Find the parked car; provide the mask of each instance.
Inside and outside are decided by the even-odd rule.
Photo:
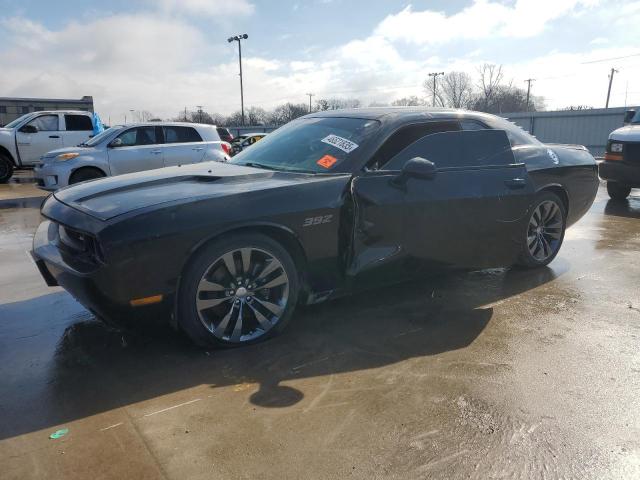
[[[552,261],[560,249],[566,228],[581,218],[593,202],[598,186],[596,163],[585,147],[545,145],[507,121],[492,115],[454,110],[386,108],[315,112],[286,125],[226,163],[167,168],[81,184],[55,193],[46,200],[33,244],[33,255],[40,272],[50,286],[61,285],[99,316],[115,319],[165,316],[201,345],[235,346],[259,341],[281,331],[291,318],[298,303],[312,304],[380,283],[395,282],[422,272],[449,267],[480,268],[514,265],[541,267]]]
[[[232,143],[232,147],[234,155],[240,152],[246,148],[254,144],[264,138],[268,133],[249,133],[237,137]]]
[[[228,128],[222,127],[217,127],[217,131],[219,136],[221,140],[229,143],[233,142],[234,138],[234,137],[231,133]]]
[[[54,150],[44,155],[34,169],[35,176],[40,187],[47,190],[56,190],[62,187],[88,180],[171,166],[210,161],[225,161],[229,159],[230,145],[225,142],[221,142],[215,126],[201,124],[181,123],[153,123],[114,126],[76,147]]]
[[[42,155],[49,151],[63,147],[74,146],[87,141],[93,134],[93,113],[83,111],[41,111],[27,114],[20,117],[0,129],[0,183],[8,181],[11,177],[15,169],[34,166],[39,160]]]
[[[601,178],[607,181],[607,190],[610,197],[615,200],[623,200],[627,198],[633,188],[640,188],[640,111],[628,110],[625,116],[625,126],[614,131],[609,135],[604,160],[599,167],[599,173]]]

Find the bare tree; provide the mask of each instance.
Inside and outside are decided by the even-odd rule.
[[[260,107],[250,107],[245,113],[246,119],[249,125],[255,126],[256,125],[263,125],[266,123],[268,116],[266,110]]]
[[[308,113],[308,107],[305,103],[300,104],[286,103],[275,108],[269,116],[270,123],[274,125],[282,125]]]
[[[473,83],[471,77],[465,72],[457,71],[453,71],[448,73],[444,76],[439,90],[442,96],[442,105],[454,108],[468,108],[472,100],[474,91]]]
[[[423,106],[426,104],[425,100],[414,95],[415,96],[405,97],[395,100],[390,104],[393,106]]]
[[[503,78],[502,65],[488,64],[484,63],[478,70],[479,76],[480,76],[478,86],[479,88],[483,106],[485,111],[490,108],[493,101],[494,103],[496,93]]]
[[[355,98],[328,98],[324,99],[318,99],[316,102],[317,110],[323,111],[328,110],[334,110],[348,108],[359,108],[361,104],[360,100]]]

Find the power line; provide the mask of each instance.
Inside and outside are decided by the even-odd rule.
[[[602,59],[584,62],[581,62],[581,64],[589,64],[607,61],[623,59],[638,56],[640,56],[640,53],[635,53],[637,54],[633,54],[624,56],[617,57],[613,57]]]

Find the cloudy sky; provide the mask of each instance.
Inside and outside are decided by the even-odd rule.
[[[610,67],[617,67],[611,105],[640,104],[640,1],[600,0],[416,0],[411,2],[391,0],[301,0],[297,1],[235,0],[67,0],[59,3],[46,0],[0,0],[0,96],[53,97],[77,98],[93,94],[97,111],[117,122],[131,109],[147,110],[166,119],[183,109],[203,105],[207,111],[225,113],[239,109],[237,45],[225,41],[231,34],[248,33],[249,39],[243,43],[246,106],[269,108],[284,102],[308,102],[307,91],[319,97],[357,97],[365,102],[388,102],[406,95],[425,95],[421,85],[429,72],[463,70],[473,74],[482,62],[504,64],[506,78],[523,87],[526,78],[534,78],[533,93],[544,96],[549,109],[575,105],[604,106]]]

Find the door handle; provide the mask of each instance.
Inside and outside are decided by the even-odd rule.
[[[508,188],[513,189],[521,189],[525,187],[527,183],[525,179],[521,178],[513,178],[515,179],[510,179],[505,181],[504,183]]]
[[[55,138],[53,139],[60,138],[60,136],[58,135],[50,135],[49,138]]]
[[[151,153],[156,154],[160,154],[163,152],[160,150],[152,150]]]
[[[192,148],[193,151],[201,151],[205,148],[201,147],[195,147],[197,148]]]

